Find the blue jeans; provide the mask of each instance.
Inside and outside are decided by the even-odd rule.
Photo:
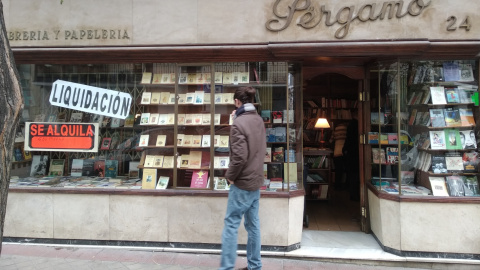
[[[252,191],[242,190],[231,184],[228,199],[226,215],[224,221],[224,227],[222,235],[222,242],[221,265],[220,270],[227,270],[234,269],[237,255],[236,250],[237,252],[238,229],[243,215],[245,217],[244,225],[248,235],[246,250],[249,270],[256,270],[262,268],[261,257],[260,253],[261,247],[260,225],[258,212],[259,208],[260,190]]]

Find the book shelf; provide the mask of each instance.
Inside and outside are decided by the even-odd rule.
[[[332,178],[331,180],[332,169],[332,151],[329,149],[322,149],[320,150],[304,150],[304,160],[306,168],[305,191],[306,200],[328,200],[331,198]]]
[[[143,112],[141,117],[146,119],[139,124],[146,128],[141,135],[149,135],[148,143],[144,146],[139,169],[151,169],[145,163],[152,156],[165,156],[175,160],[172,165],[156,167],[156,177],[163,176],[172,179],[167,188],[182,189],[205,189],[228,190],[228,185],[219,185],[216,182],[225,182],[224,176],[228,167],[230,142],[229,141],[230,130],[233,120],[231,114],[235,107],[233,98],[235,90],[242,86],[251,86],[257,89],[254,105],[265,123],[267,147],[264,165],[265,181],[263,189],[267,191],[285,191],[301,188],[300,180],[303,170],[301,163],[301,144],[296,143],[297,134],[302,135],[296,113],[301,107],[297,96],[298,92],[287,92],[286,84],[287,72],[285,63],[268,63],[266,71],[260,63],[232,63],[230,64],[178,64],[175,69],[169,71],[168,66],[153,64],[144,64],[142,82],[145,87],[139,102]],[[155,130],[156,124],[151,123],[150,117],[158,114],[160,118],[169,113],[174,119],[167,122],[168,129]],[[166,136],[165,146],[155,147],[155,138],[160,135]],[[205,177],[205,181],[197,181],[198,171]],[[169,83],[157,83],[165,81]]]
[[[450,196],[478,196],[478,166],[479,156],[477,144],[478,134],[476,123],[479,114],[478,105],[478,65],[473,61],[456,60],[458,61],[430,61],[397,63],[399,68],[406,71],[400,74],[400,88],[395,91],[379,88],[376,93],[378,103],[373,106],[380,109],[372,110],[372,123],[370,127],[369,140],[372,151],[372,162],[371,177],[389,178],[387,193],[407,194],[412,196],[411,189],[418,191],[412,195]],[[390,164],[386,162],[375,162],[375,157],[386,154],[380,152],[392,143],[384,144],[375,140],[383,140],[374,134],[395,133],[399,136],[403,133],[408,134],[408,141],[400,139],[397,144],[399,151],[399,162]],[[381,79],[389,78],[392,70],[380,69],[374,77]],[[382,190],[384,185],[377,185],[378,189]],[[405,193],[400,190],[405,187]],[[383,82],[388,84],[388,80]]]

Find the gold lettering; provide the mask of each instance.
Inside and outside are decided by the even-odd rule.
[[[108,37],[108,31],[106,30],[102,30],[102,37],[103,39],[107,39]]]
[[[29,39],[32,40],[36,40],[36,35],[35,31],[30,31],[30,35]]]
[[[23,33],[23,38],[21,39],[25,40],[28,40],[29,38],[29,32],[25,31],[21,32]]]
[[[21,40],[21,32],[16,31],[18,32],[16,32],[16,36],[15,40]]]
[[[115,36],[115,31],[114,30],[110,30],[110,39],[116,39]]]
[[[79,39],[77,37],[76,30],[74,30],[72,31],[72,35],[71,39]]]
[[[84,30],[80,30],[80,39],[83,39],[85,37],[86,33],[86,31]]]
[[[13,39],[14,41],[14,32],[8,32],[8,40],[12,41]]]
[[[65,39],[66,41],[69,37],[70,39],[71,33],[69,30],[65,30]]]

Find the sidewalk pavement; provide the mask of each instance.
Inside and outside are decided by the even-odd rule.
[[[212,253],[204,253],[198,250],[194,253],[186,253],[167,251],[159,251],[128,247],[57,246],[34,244],[20,244],[4,243],[0,260],[0,270],[15,270],[44,269],[54,270],[113,269],[130,269],[134,270],[151,269],[181,270],[185,269],[194,270],[205,270],[218,269],[220,259],[219,250],[208,250]],[[329,270],[396,270],[407,269],[411,270],[427,268],[410,268],[386,266],[381,264],[377,265],[363,265],[344,263],[325,262],[303,258],[294,259],[282,257],[262,256],[263,270],[318,270],[322,269]],[[247,263],[245,256],[240,255],[237,259],[236,268],[246,267]]]

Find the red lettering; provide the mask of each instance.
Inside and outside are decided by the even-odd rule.
[[[62,124],[61,129],[60,131],[62,136],[68,136],[68,126],[64,125],[63,126]]]
[[[55,132],[54,130],[55,136],[59,136],[60,134],[58,130],[58,127],[60,126],[56,125],[55,126]]]
[[[52,125],[49,125],[48,128],[47,132],[47,136],[53,136],[53,129]]]
[[[86,136],[94,136],[94,131],[93,133],[92,126],[90,125],[88,125],[88,130],[87,128]]]
[[[40,125],[38,125],[38,136],[42,136],[46,135],[44,133],[44,125],[42,124]]]
[[[32,124],[31,126],[30,124],[30,135],[34,136],[37,135],[37,129],[36,131],[37,126],[36,124]]]

